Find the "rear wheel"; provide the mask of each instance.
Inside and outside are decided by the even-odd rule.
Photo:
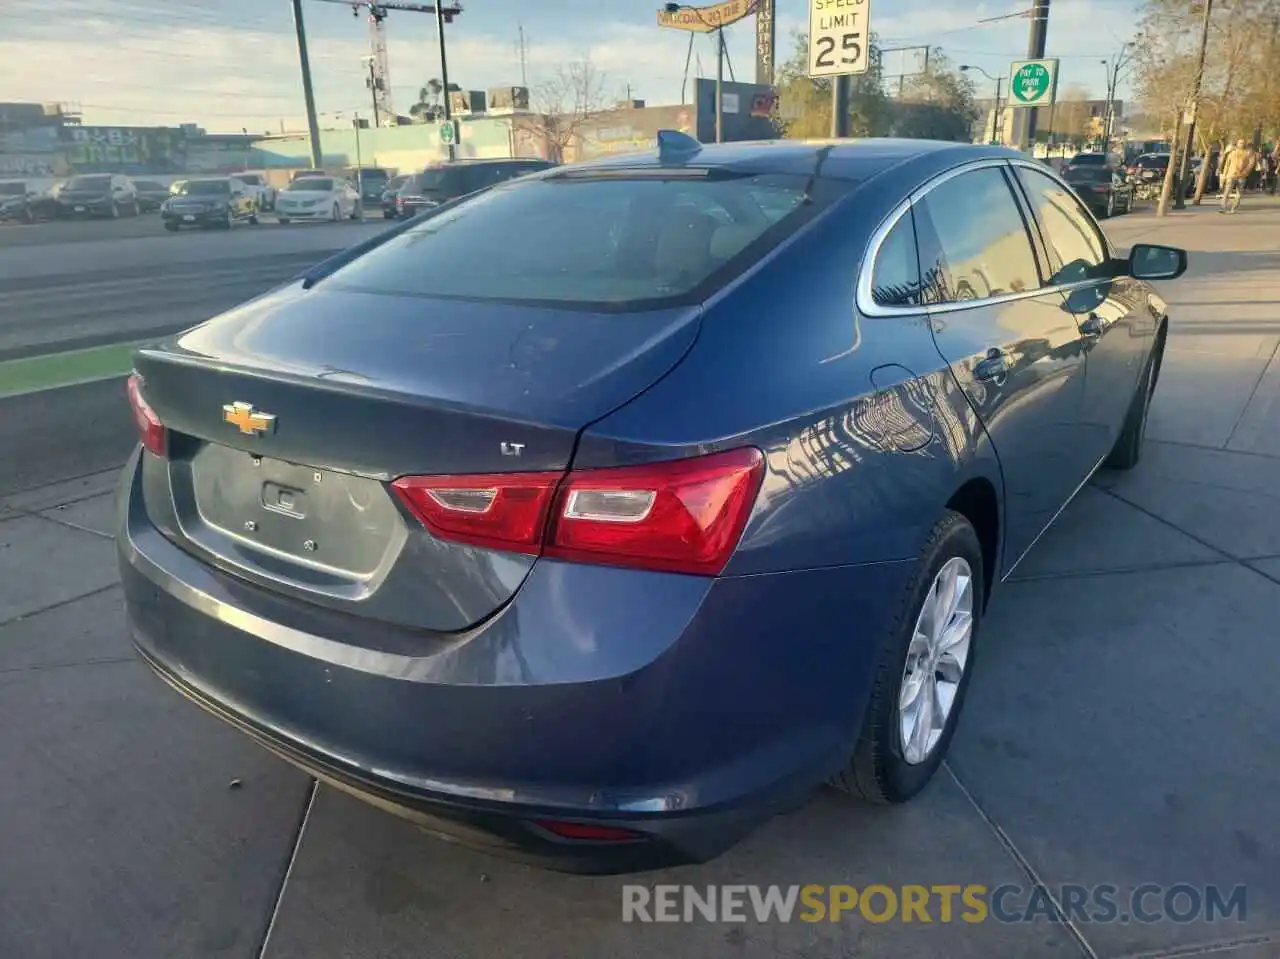
[[[179,229],[179,223],[168,221],[164,223],[165,229],[171,232],[177,232]]]
[[[971,675],[984,594],[982,550],[973,526],[960,514],[948,510],[933,530],[919,560],[913,580],[899,602],[895,618],[882,644],[872,692],[849,765],[831,780],[834,786],[865,800],[880,804],[897,804],[912,798],[924,788],[942,763],[955,730]]]
[[[288,225],[291,221],[285,217],[278,217],[277,219],[279,224],[284,225]]]
[[[352,211],[349,218],[354,221],[360,218],[362,211],[362,203],[358,201],[352,205]]]

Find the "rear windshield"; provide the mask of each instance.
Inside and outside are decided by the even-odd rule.
[[[462,182],[462,172],[459,168],[455,168],[426,169],[415,177],[415,188],[426,194],[437,193],[460,189]]]
[[[1106,157],[1101,154],[1078,154],[1069,161],[1068,161],[1071,166],[1083,165],[1105,165]]]
[[[106,190],[110,188],[111,180],[110,176],[83,176],[71,178],[67,183],[64,189],[75,190]]]
[[[336,287],[361,291],[499,301],[613,311],[650,309],[697,301],[761,256],[810,218],[817,204],[806,202],[809,180],[798,176],[766,174],[731,178],[658,178],[654,176],[513,180],[435,214],[336,271],[328,281]],[[826,194],[830,181],[818,181]]]
[[[386,180],[388,175],[385,170],[379,169],[365,169],[358,171],[353,171],[352,176],[353,180],[358,173],[361,179],[366,181],[375,180]]]
[[[189,181],[182,186],[179,191],[180,195],[206,196],[215,195],[224,195],[230,193],[230,186],[229,181],[221,180],[210,180],[206,181]]]
[[[331,178],[319,177],[304,177],[290,183],[285,189],[287,191],[318,191],[326,192],[333,190],[333,181]]]
[[[1101,167],[1087,167],[1070,170],[1066,175],[1067,182],[1092,183],[1110,183],[1112,178],[1112,172],[1109,168]]]

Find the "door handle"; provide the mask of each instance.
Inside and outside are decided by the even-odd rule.
[[[1083,335],[1087,337],[1094,338],[1098,337],[1105,331],[1109,324],[1096,313],[1090,313],[1086,319],[1080,324],[1080,328]]]
[[[1007,355],[1002,351],[994,348],[989,350],[986,357],[976,365],[974,372],[977,379],[984,380],[1002,380],[1008,373]]]

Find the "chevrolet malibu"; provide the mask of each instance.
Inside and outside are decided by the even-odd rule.
[[[824,782],[873,803],[903,803],[927,785],[948,750],[975,666],[989,597],[1098,467],[1136,464],[1169,328],[1165,303],[1145,281],[1182,275],[1185,252],[1141,244],[1121,258],[1068,186],[1046,167],[999,148],[912,141],[704,145],[664,130],[655,154],[601,159],[516,179],[442,206],[321,264],[296,280],[137,355],[128,390],[142,442],[124,471],[118,541],[130,631],[142,659],[176,690],[319,779],[448,838],[567,871],[614,872],[709,860]]]

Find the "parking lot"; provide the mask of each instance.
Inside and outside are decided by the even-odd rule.
[[[167,236],[158,213],[150,212],[135,217],[125,216],[118,219],[88,218],[60,221],[40,221],[32,224],[0,223],[0,248],[42,246],[54,244],[123,240],[155,236]],[[273,212],[262,212],[257,229],[282,227]],[[288,229],[313,228],[334,228],[342,224],[322,223],[288,223]],[[367,222],[382,223],[382,215],[379,209],[367,210]],[[255,228],[247,223],[237,223],[233,232],[247,231]],[[179,235],[186,235],[196,231],[189,230]]]
[[[1188,248],[1190,272],[1161,289],[1173,306],[1170,339],[1141,465],[1129,475],[1099,474],[994,598],[970,694],[945,772],[914,802],[896,809],[863,808],[824,788],[714,863],[635,877],[585,878],[546,873],[447,844],[311,780],[171,693],[134,658],[124,631],[112,540],[116,472],[133,438],[118,378],[0,399],[0,440],[9,461],[0,468],[0,770],[0,957],[268,957],[272,959],[518,957],[1076,957],[1263,959],[1280,955],[1280,749],[1276,678],[1280,673],[1280,203],[1251,196],[1237,217],[1216,216],[1211,205],[1162,219],[1140,212],[1105,224],[1121,248],[1138,238]],[[167,237],[155,216],[123,221],[20,228],[59,237],[1,258],[0,350],[45,336],[43,350],[90,342],[95,333],[117,343],[241,299],[277,280],[261,263],[273,255],[281,279],[334,247],[356,242],[382,222]],[[622,886],[672,884],[1016,886],[1019,905],[1042,883],[1048,905],[1020,920],[873,920],[854,909],[836,921],[623,923]],[[1095,921],[1063,913],[1063,886],[1116,886],[1120,900],[1144,885],[1245,891],[1245,913],[1219,920]],[[92,265],[128,282],[100,321],[86,309],[10,299],[24,289],[59,290],[59,274]],[[144,274],[89,229],[155,231],[128,235],[161,258]],[[200,287],[200,297],[167,300],[184,283]]]

